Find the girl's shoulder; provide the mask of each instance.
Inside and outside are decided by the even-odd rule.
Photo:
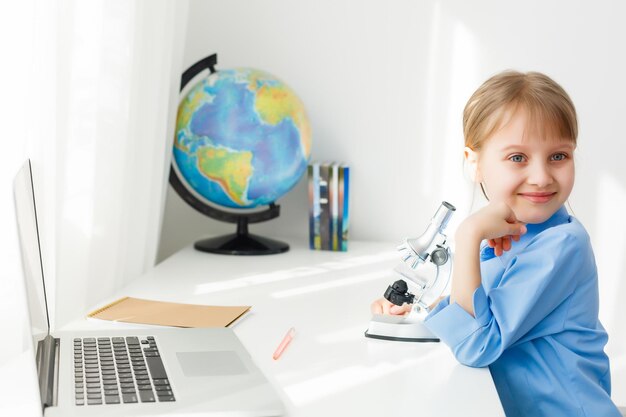
[[[537,245],[543,246],[553,241],[564,244],[578,246],[585,246],[589,245],[590,240],[587,232],[581,222],[569,213],[564,206],[561,206],[550,218],[541,223],[531,224],[527,224],[527,233],[520,238],[524,242],[521,246],[533,247]]]
[[[570,215],[567,221],[546,228],[537,233],[529,243],[529,245],[535,243],[545,243],[545,241],[551,241],[553,240],[561,242],[564,244],[572,245],[581,247],[590,247],[590,238],[588,232],[579,220]]]
[[[587,272],[591,273],[596,270],[595,259],[589,235],[581,222],[570,215],[568,221],[549,227],[537,234],[529,240],[528,244],[520,254],[521,255],[543,263],[557,269],[561,266],[566,264],[575,269],[582,275],[588,275]]]
[[[571,276],[576,278],[569,281],[571,285],[577,285],[583,280],[597,277],[597,270],[589,236],[583,225],[576,219],[570,216],[568,220],[541,230],[535,230],[514,250],[504,254],[501,258],[503,275],[511,271],[519,271],[529,269],[535,271],[536,277],[539,281],[549,281],[557,277]]]
[[[566,215],[557,221],[553,221],[542,224],[527,224],[527,233],[523,235],[518,243],[514,244],[512,249],[501,256],[502,266],[509,267],[521,258],[528,258],[534,261],[541,259],[551,263],[562,261],[568,261],[576,257],[593,255],[590,238],[582,223],[572,216]]]

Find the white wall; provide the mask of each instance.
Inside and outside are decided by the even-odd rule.
[[[523,1],[478,0],[420,1],[328,0],[308,1],[268,0],[251,2],[243,0],[191,1],[184,67],[209,54],[219,53],[219,68],[249,66],[267,70],[283,79],[299,93],[308,110],[313,129],[313,159],[346,161],[352,168],[351,238],[397,240],[420,232],[442,199],[459,206],[456,224],[469,211],[471,198],[462,170],[462,109],[471,93],[489,76],[506,68],[543,71],[563,85],[577,105],[580,123],[577,184],[571,199],[572,207],[592,236],[601,278],[602,318],[611,333],[610,352],[626,349],[626,327],[617,320],[625,315],[626,282],[621,278],[626,274],[626,222],[622,213],[626,207],[626,141],[621,124],[626,112],[626,56],[624,52],[626,3],[619,1]],[[160,259],[201,237],[220,234],[235,229],[194,212],[169,188],[160,247]],[[307,196],[303,181],[281,201],[282,217],[265,224],[252,227],[252,231],[271,236],[289,236],[305,240],[307,233]]]
[[[449,157],[459,147],[452,129],[435,129],[436,118],[443,118],[428,102],[441,102],[438,79],[447,82],[441,73],[447,62],[439,68],[438,45],[430,40],[438,37],[438,23],[433,18],[434,6],[417,2],[398,2],[395,9],[384,6],[383,2],[343,1],[293,2],[283,1],[243,2],[191,2],[185,62],[188,66],[208,53],[218,52],[220,68],[250,66],[267,70],[285,80],[303,99],[313,126],[313,159],[343,161],[351,165],[352,187],[351,235],[355,239],[397,239],[408,231],[416,232],[436,209],[441,199],[446,198],[459,205],[461,200],[449,192],[461,174],[461,154]],[[165,256],[203,234],[221,233],[234,228],[203,217],[189,208],[171,190],[167,203],[160,256]],[[265,224],[252,226],[254,231],[305,239],[307,232],[307,198],[304,177],[297,187],[279,202],[283,208],[281,218]],[[446,99],[441,111],[446,115],[451,111]],[[416,220],[402,221],[412,213],[416,213]],[[435,161],[447,161],[437,168],[431,165]]]

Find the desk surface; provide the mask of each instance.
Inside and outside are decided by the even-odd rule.
[[[232,326],[253,359],[276,387],[284,402],[290,416],[327,416],[343,414],[377,417],[390,414],[448,416],[456,415],[488,417],[504,415],[488,369],[474,369],[459,364],[443,343],[414,343],[381,341],[363,337],[370,318],[369,306],[372,300],[381,296],[387,285],[394,280],[391,270],[398,260],[394,245],[387,243],[350,242],[350,250],[346,253],[310,250],[302,244],[290,242],[291,250],[284,254],[253,257],[239,257],[202,253],[188,247],[167,259],[117,294],[179,302],[220,305],[251,305],[253,309]],[[296,336],[278,361],[272,360],[272,354],[290,326],[296,327]],[[90,319],[77,321],[68,326],[74,329],[116,326],[120,324]]]

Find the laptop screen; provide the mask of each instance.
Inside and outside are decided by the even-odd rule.
[[[39,341],[43,339],[49,332],[49,321],[46,298],[37,217],[36,206],[30,161],[28,160],[22,167],[14,179],[14,198],[23,269],[33,342],[35,349]]]

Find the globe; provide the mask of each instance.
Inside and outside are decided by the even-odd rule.
[[[279,79],[266,72],[249,68],[218,70],[192,86],[181,101],[178,110],[173,155],[177,170],[186,183],[196,194],[214,204],[228,208],[240,209],[251,208],[272,203],[293,188],[306,170],[311,150],[311,129],[303,104],[291,88]]]

